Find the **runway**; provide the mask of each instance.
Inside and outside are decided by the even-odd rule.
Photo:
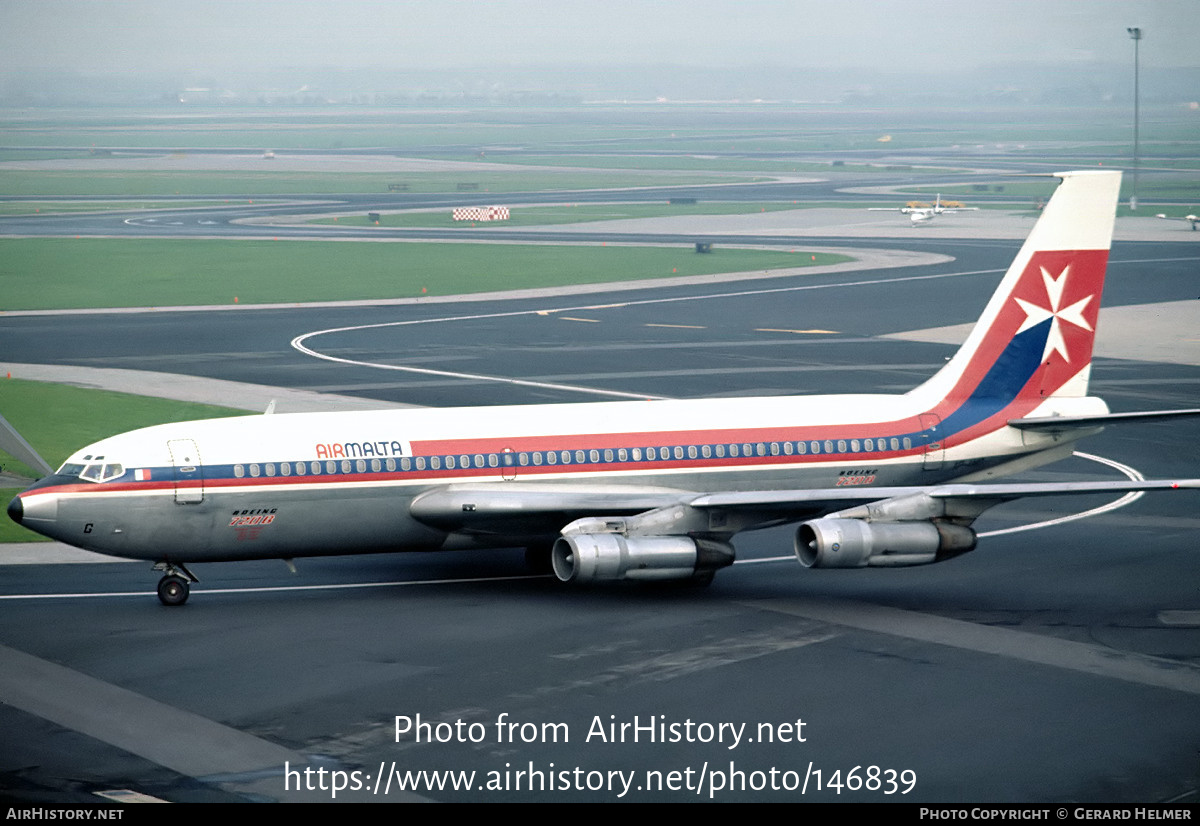
[[[152,596],[156,576],[142,564],[21,565],[0,567],[0,727],[0,793],[28,801],[93,803],[100,792],[127,789],[166,800],[331,799],[334,776],[346,782],[336,800],[589,801],[1163,802],[1195,799],[1200,735],[1200,562],[1194,501],[1156,496],[1085,521],[983,539],[977,551],[941,565],[899,570],[811,571],[775,558],[791,554],[791,529],[772,529],[738,536],[739,563],[701,590],[628,586],[576,589],[527,573],[520,550],[301,560],[294,576],[279,562],[203,565],[187,607],[164,610]],[[641,289],[589,297],[551,295],[424,305],[7,317],[0,320],[0,352],[13,362],[150,370],[378,400],[440,406],[589,400],[611,393],[681,397],[904,391],[933,373],[953,351],[952,343],[891,337],[973,320],[1017,247],[1013,240],[938,241],[915,245],[951,254],[953,262],[891,270]],[[1116,411],[1195,407],[1200,365],[1149,360],[1129,335],[1121,352],[1095,359],[1092,386]],[[1196,245],[1123,241],[1114,246],[1105,307],[1195,300]],[[1200,422],[1176,422],[1111,429],[1081,447],[1156,478],[1194,476]],[[977,526],[986,532],[1049,519],[1098,504],[1096,500],[1008,504],[987,513]],[[1028,478],[1120,478],[1116,470],[1074,458]],[[280,764],[295,760],[315,771],[291,778]],[[342,360],[316,359],[291,344],[304,336],[307,347]],[[414,778],[406,772],[476,772]],[[400,794],[398,777],[421,787]]]

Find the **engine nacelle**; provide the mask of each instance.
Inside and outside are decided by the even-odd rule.
[[[829,518],[813,520],[800,525],[796,532],[794,547],[799,562],[806,567],[852,568],[857,567],[898,567],[920,565],[943,561],[974,549],[977,535],[971,528],[949,523],[926,521],[870,523],[862,520]]]
[[[627,537],[618,533],[572,533],[560,537],[554,544],[551,557],[554,573],[563,582],[585,582],[622,579],[647,581],[687,579],[732,564],[734,557],[733,548],[728,543],[682,536],[643,536]]]

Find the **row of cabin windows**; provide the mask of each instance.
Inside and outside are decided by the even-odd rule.
[[[238,464],[234,466],[234,477],[293,476],[360,473],[389,471],[476,469],[504,467],[610,463],[752,457],[834,454],[911,449],[912,439],[904,437],[748,443],[603,449],[492,453],[390,458],[327,460],[323,461]]]

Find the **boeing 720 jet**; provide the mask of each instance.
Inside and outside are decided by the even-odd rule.
[[[1190,410],[1110,415],[1103,401],[1087,394],[1095,333],[1121,174],[1106,170],[1067,173],[958,353],[928,381],[903,395],[833,395],[652,401],[257,416],[175,423],[135,430],[89,445],[12,500],[7,512],[15,521],[49,537],[103,554],[153,561],[164,574],[157,591],[164,605],[183,604],[195,579],[187,565],[198,562],[418,550],[524,547],[540,552],[561,581],[707,580],[735,559],[733,539],[740,531],[797,522],[793,551],[806,567],[912,566],[940,562],[975,548],[974,520],[988,507],[1023,496],[1200,488],[1200,480],[1027,484],[993,480],[1070,456],[1076,440],[1114,422],[1198,413]]]

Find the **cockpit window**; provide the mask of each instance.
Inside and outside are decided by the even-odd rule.
[[[84,470],[84,465],[76,463],[64,463],[57,472],[57,475],[70,476],[77,476]]]
[[[92,463],[84,467],[82,471],[78,472],[78,476],[82,479],[99,483],[107,482],[120,477],[124,474],[124,469],[121,464],[113,463],[102,464],[98,463]]]

